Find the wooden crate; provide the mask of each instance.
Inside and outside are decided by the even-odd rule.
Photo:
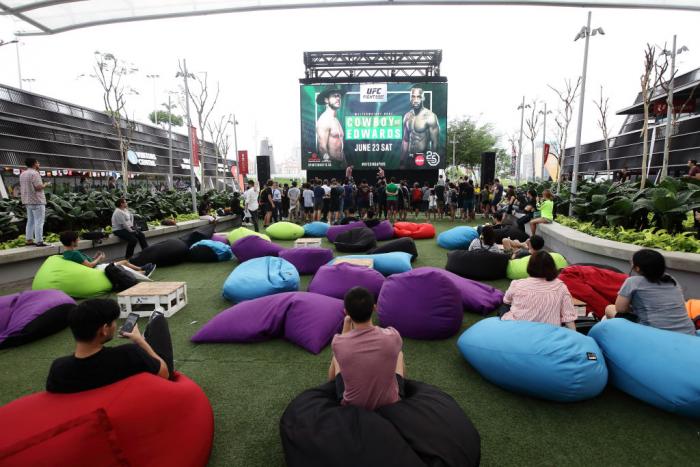
[[[122,292],[118,293],[117,297],[120,308],[120,318],[126,318],[130,312],[136,313],[140,316],[149,316],[156,310],[162,311],[166,317],[170,317],[181,309],[185,307],[187,303],[187,286],[186,282],[141,282],[136,285]]]
[[[572,301],[575,309],[579,317],[584,317],[587,315],[586,306],[587,304],[584,302],[572,297]]]
[[[322,238],[302,238],[295,240],[294,248],[321,248],[322,242]]]
[[[368,259],[362,258],[341,258],[336,259],[334,263],[336,265],[342,263],[347,263],[360,266],[364,266],[369,268],[373,268],[373,259],[367,258]]]

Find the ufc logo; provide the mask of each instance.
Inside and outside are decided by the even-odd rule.
[[[380,94],[382,89],[383,88],[367,88],[366,93],[369,94]]]

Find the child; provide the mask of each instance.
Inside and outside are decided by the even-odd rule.
[[[429,189],[428,209],[426,215],[426,219],[430,219],[432,213],[432,215],[434,220],[437,220],[437,199],[434,188]]]
[[[90,268],[104,269],[107,265],[99,263],[105,259],[105,254],[100,251],[94,259],[78,250],[77,245],[79,237],[77,233],[73,231],[65,231],[60,234],[59,238],[65,249],[63,256],[64,260],[72,261]],[[123,260],[112,263],[118,266],[122,266],[149,277],[156,267],[153,263],[148,263],[141,268],[132,264],[127,260]]]

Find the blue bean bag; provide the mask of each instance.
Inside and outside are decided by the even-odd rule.
[[[304,225],[304,237],[325,237],[330,226],[329,224],[322,222],[316,221]]]
[[[440,247],[451,250],[460,249],[467,249],[473,240],[480,236],[475,228],[467,226],[458,226],[443,232],[438,235],[437,242]]]
[[[373,268],[386,276],[393,274],[401,273],[409,271],[412,269],[411,262],[411,254],[403,252],[392,252],[390,253],[373,254],[363,255],[352,255],[342,256],[342,258],[369,259],[373,259]],[[333,264],[341,257],[336,257],[328,264]]]
[[[270,256],[251,259],[241,264],[233,270],[226,280],[223,287],[223,297],[235,303],[283,292],[297,291],[299,287],[300,277],[295,267],[289,262],[280,258]]]
[[[625,319],[602,320],[589,331],[588,337],[594,338],[602,350],[610,373],[610,381],[613,386],[656,407],[670,412],[692,417],[700,417],[700,337],[659,329],[635,323]]]
[[[485,319],[471,326],[458,339],[457,346],[463,356],[484,378],[505,389],[539,398],[562,402],[571,402],[592,398],[601,393],[607,383],[608,373],[602,351],[593,339],[571,330],[544,323],[502,320],[495,317]]]
[[[190,261],[200,262],[219,261],[227,261],[233,259],[233,254],[229,245],[226,244],[219,241],[209,240],[200,240],[191,246],[189,255]]]

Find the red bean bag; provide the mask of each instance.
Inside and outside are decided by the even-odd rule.
[[[700,330],[700,300],[696,299],[691,299],[686,302],[686,307],[689,316],[695,325],[696,329]]]
[[[431,224],[426,223],[396,222],[394,225],[394,233],[396,237],[409,237],[415,239],[429,239],[434,238],[436,234],[435,227]]]
[[[600,320],[604,315],[606,306],[615,303],[619,291],[622,285],[627,278],[627,275],[606,269],[592,266],[575,266],[569,266],[561,270],[558,278],[564,282],[572,296],[577,299],[586,303],[586,310],[595,314]]]
[[[55,394],[43,392],[26,396],[0,407],[0,459],[3,467],[24,466],[89,466],[94,467],[124,465],[157,467],[186,466],[204,466],[208,463],[213,437],[213,413],[207,397],[198,385],[183,375],[177,373],[173,382],[154,375],[142,373],[98,389],[71,394]]]

